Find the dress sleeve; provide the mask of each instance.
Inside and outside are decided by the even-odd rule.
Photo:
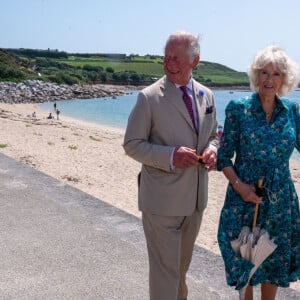
[[[240,119],[239,106],[237,100],[232,100],[227,106],[225,110],[225,120],[224,129],[220,143],[220,148],[219,146],[218,153],[217,170],[221,171],[224,168],[233,165],[232,160],[236,151],[238,146],[239,140],[240,124],[239,126]]]
[[[299,104],[295,103],[294,102],[293,110],[293,114],[295,119],[296,131],[296,137],[295,146],[299,153],[300,151],[300,117],[299,108]]]

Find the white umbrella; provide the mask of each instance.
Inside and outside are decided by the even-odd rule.
[[[274,239],[271,240],[268,233],[264,230],[259,228],[256,224],[259,204],[256,204],[252,229],[252,233],[248,226],[244,226],[241,231],[238,238],[235,240],[231,241],[231,245],[234,251],[242,256],[246,261],[251,261],[254,265],[250,272],[247,283],[243,288],[239,290],[240,300],[245,299],[245,295],[246,289],[253,275],[258,268],[269,255],[275,250],[277,246],[274,242]],[[258,191],[257,193],[260,197],[262,194],[262,180],[260,179],[258,183]]]

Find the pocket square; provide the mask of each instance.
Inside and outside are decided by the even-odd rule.
[[[206,114],[211,114],[214,110],[214,106],[210,106],[206,107],[205,115]]]

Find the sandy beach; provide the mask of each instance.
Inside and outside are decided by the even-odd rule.
[[[141,165],[125,155],[122,146],[124,130],[111,128],[79,121],[61,115],[60,120],[52,119],[46,119],[49,113],[39,109],[33,104],[6,104],[0,103],[0,152],[33,167],[51,176],[69,184],[110,204],[138,217],[142,216],[137,207],[137,190],[136,177]],[[224,199],[227,181],[221,172],[211,171],[209,181],[209,200],[200,232],[197,242],[200,246],[220,255],[216,237],[219,215]],[[291,167],[292,176],[299,195],[300,191],[300,161],[291,160]],[[291,285],[291,287],[300,291],[300,281]],[[36,118],[31,117],[32,111],[36,111]]]

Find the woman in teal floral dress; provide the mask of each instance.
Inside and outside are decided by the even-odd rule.
[[[253,285],[261,284],[262,299],[275,299],[278,287],[288,287],[290,282],[298,280],[300,276],[300,222],[299,201],[289,169],[289,160],[294,148],[300,151],[300,117],[298,104],[282,97],[296,87],[299,81],[298,66],[286,56],[282,50],[275,46],[269,46],[257,54],[249,69],[250,86],[254,92],[251,96],[231,101],[226,108],[226,117],[223,134],[218,152],[218,170],[222,170],[229,181],[224,204],[221,213],[218,234],[218,240],[225,266],[227,283],[239,290],[247,285],[249,274],[253,264],[247,261],[233,251],[230,242],[237,238],[243,226],[247,226],[251,228],[254,215],[254,204],[259,202],[259,210],[257,224],[267,231],[277,246],[274,252],[265,260],[252,277],[246,291],[246,299],[253,299]],[[259,178],[263,178],[263,197],[258,197],[254,190]]]

